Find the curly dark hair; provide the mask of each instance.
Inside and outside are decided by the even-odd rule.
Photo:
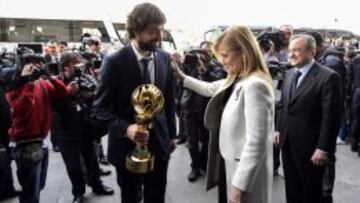
[[[135,37],[135,33],[144,31],[147,27],[148,25],[153,24],[158,25],[167,23],[166,22],[166,18],[164,14],[156,5],[149,3],[143,3],[136,6],[135,7],[128,16],[126,28],[128,33],[129,38],[132,39]]]

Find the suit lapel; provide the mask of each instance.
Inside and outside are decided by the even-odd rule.
[[[308,89],[312,86],[313,83],[316,83],[316,76],[318,72],[318,68],[316,64],[317,63],[314,63],[307,74],[306,75],[301,82],[295,94],[292,99],[291,98],[290,104],[296,101],[298,97],[302,94]],[[295,75],[294,73],[293,76]]]
[[[295,68],[294,68],[290,71],[292,72],[287,73],[289,74],[289,79],[285,81],[284,88],[284,89],[283,93],[286,98],[285,102],[286,101],[289,101],[290,99],[291,84],[294,76],[295,76]]]
[[[154,54],[154,83],[157,87],[161,87],[162,82],[161,79],[165,77],[161,77],[162,73],[162,68],[160,67],[162,64],[161,60],[160,62],[160,57],[158,53],[158,52],[155,51]]]

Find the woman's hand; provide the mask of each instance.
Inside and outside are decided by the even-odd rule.
[[[180,61],[177,55],[173,54],[171,57],[172,59],[171,63],[174,75],[176,78],[182,81],[184,80],[186,75],[180,70],[179,65]]]
[[[233,186],[231,186],[229,197],[229,203],[247,203],[245,202],[246,192],[242,191],[239,189]]]

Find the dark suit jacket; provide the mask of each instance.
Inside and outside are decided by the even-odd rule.
[[[131,95],[135,88],[142,84],[140,69],[135,54],[130,46],[127,46],[105,57],[101,67],[99,78],[99,85],[93,106],[93,111],[97,119],[106,123],[108,127],[109,140],[108,151],[108,159],[116,166],[121,163],[124,158],[126,153],[132,150],[136,145],[126,137],[126,132],[129,125],[135,122],[135,112],[131,103]],[[165,101],[164,110],[158,113],[153,120],[153,131],[150,131],[150,137],[155,136],[161,149],[159,151],[164,158],[169,158],[170,152],[170,140],[175,138],[175,114],[174,95],[175,81],[172,74],[170,55],[158,49],[155,53],[155,84],[163,93]]]
[[[291,82],[296,70],[291,70],[287,73],[282,91],[282,97],[279,104],[278,117],[276,124],[277,129],[285,140],[284,147],[288,147],[294,155],[300,158],[310,158],[316,149],[320,149],[331,153],[335,152],[336,142],[336,137],[340,123],[341,97],[341,81],[339,75],[335,72],[315,62],[307,74],[298,87],[295,94],[290,101],[289,98]]]

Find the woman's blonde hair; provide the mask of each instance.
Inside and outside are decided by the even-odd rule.
[[[238,76],[244,78],[254,73],[265,79],[271,87],[273,86],[271,77],[268,69],[265,64],[260,48],[257,41],[255,37],[249,28],[245,26],[232,26],[222,33],[216,41],[213,47],[213,51],[217,57],[220,55],[221,49],[226,49],[226,51],[236,51],[239,53],[239,57],[242,57],[243,65],[240,72]]]

